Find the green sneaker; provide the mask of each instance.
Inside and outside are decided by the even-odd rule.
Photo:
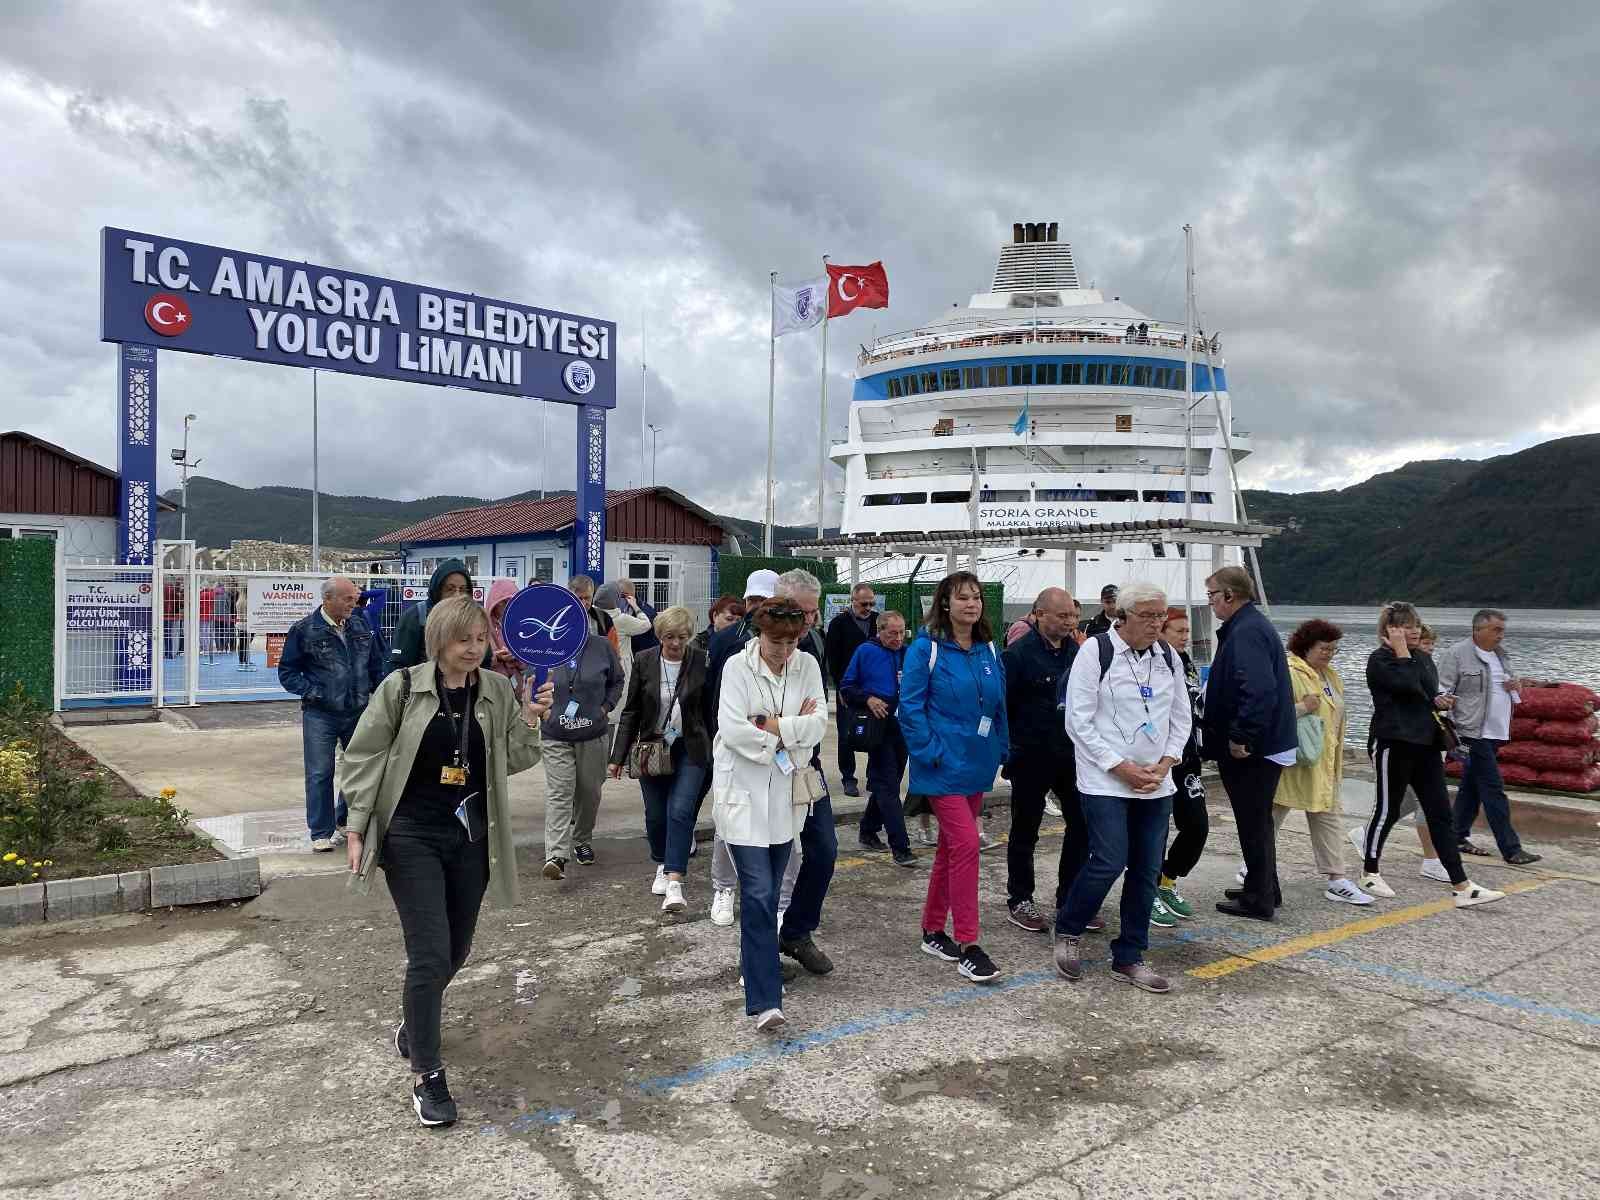
[[[1150,919],[1150,926],[1161,928],[1172,928],[1178,924],[1178,919],[1167,907],[1159,897],[1153,903]]]
[[[1192,905],[1179,894],[1175,887],[1158,887],[1157,892],[1158,901],[1162,904],[1174,915],[1179,918],[1188,920],[1194,918],[1194,911]]]

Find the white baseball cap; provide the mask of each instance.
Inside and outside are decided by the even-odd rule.
[[[744,590],[745,598],[769,598],[775,596],[779,580],[778,573],[769,569],[754,571],[748,578]]]

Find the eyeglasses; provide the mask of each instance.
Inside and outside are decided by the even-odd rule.
[[[1159,611],[1149,612],[1140,612],[1137,610],[1131,610],[1125,615],[1131,619],[1137,619],[1145,622],[1152,623],[1160,621],[1164,619],[1166,614],[1164,609]]]
[[[773,604],[765,607],[762,611],[769,617],[783,620],[804,619],[807,615],[805,611],[797,606],[784,604]]]
[[[1208,600],[1212,599],[1223,594],[1221,590],[1207,590],[1205,594]]]

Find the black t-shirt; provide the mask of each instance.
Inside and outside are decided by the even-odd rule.
[[[487,783],[486,750],[483,733],[471,707],[478,694],[475,688],[463,687],[443,691],[442,696],[455,714],[454,726],[442,702],[423,734],[399,807],[406,817],[414,821],[461,826],[454,812],[464,798],[475,794],[474,809],[481,814],[486,810],[485,800]],[[461,725],[464,720],[468,735],[468,778],[465,786],[441,783],[441,770],[457,762]]]

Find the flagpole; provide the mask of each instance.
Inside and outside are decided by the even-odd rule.
[[[822,363],[819,405],[819,451],[818,456],[819,472],[817,496],[818,509],[817,518],[817,536],[819,540],[823,538],[825,513],[824,500],[825,490],[826,438],[827,349],[828,315],[833,287],[830,276],[828,284],[828,300],[824,308],[822,326]],[[828,256],[823,255],[822,260],[826,277]]]
[[[776,271],[771,271],[769,281],[769,395],[763,554],[770,558],[773,554],[774,496],[774,433],[775,411],[775,348],[776,340],[775,319],[775,291]]]

